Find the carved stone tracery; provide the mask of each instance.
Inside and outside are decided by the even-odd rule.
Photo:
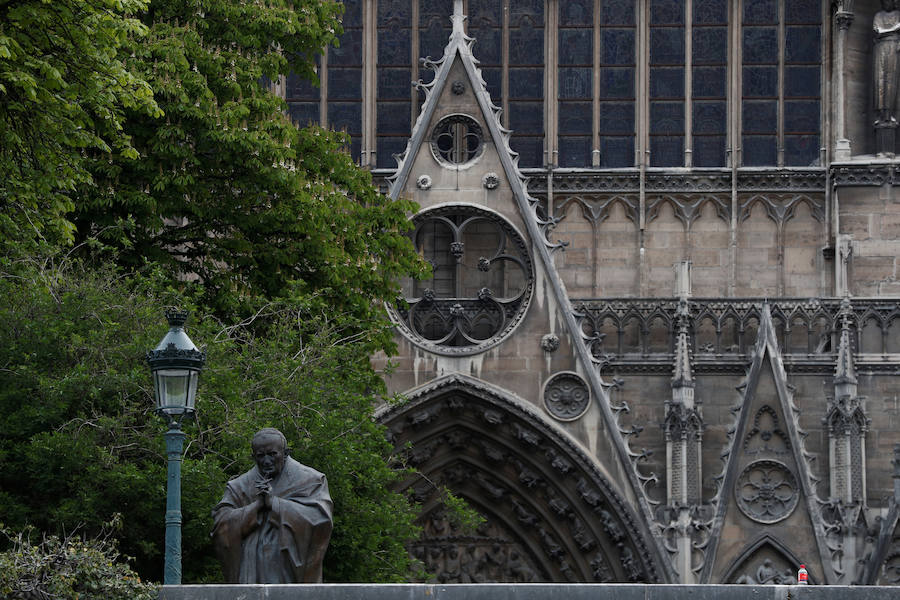
[[[399,330],[421,346],[436,353],[458,355],[480,352],[496,344],[513,330],[524,315],[531,297],[534,283],[534,268],[529,250],[521,236],[504,218],[475,206],[441,206],[421,213],[413,218],[416,228],[412,237],[420,253],[432,264],[433,276],[430,281],[420,283],[410,280],[405,281],[405,301],[394,308],[393,315]],[[474,245],[465,243],[470,239],[475,240]]]
[[[787,466],[780,462],[772,460],[758,460],[748,465],[740,475],[735,485],[735,493],[738,507],[749,518],[761,523],[771,524],[785,519],[793,512],[799,500],[799,485],[794,475]]]
[[[443,486],[464,499],[487,519],[488,524],[496,524],[495,534],[469,539],[445,539],[427,523],[425,537],[414,545],[414,554],[424,561],[430,556],[441,581],[497,580],[501,571],[506,581],[660,581],[656,561],[630,509],[577,450],[542,424],[541,418],[496,397],[462,385],[458,375],[443,383],[413,398],[406,406],[390,408],[378,418],[388,426],[393,443],[399,448],[411,445],[407,453],[427,458],[415,465],[426,480],[409,480],[402,486],[412,490],[424,507],[423,520],[442,503],[436,489]],[[493,544],[500,544],[510,557],[514,550],[519,557],[500,569],[486,558]],[[449,442],[452,434],[459,443],[454,449]]]

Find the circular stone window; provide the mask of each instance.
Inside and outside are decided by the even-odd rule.
[[[480,352],[500,342],[514,329],[524,314],[532,294],[534,283],[534,268],[525,242],[511,224],[495,213],[473,206],[445,206],[423,212],[413,218],[414,228],[412,238],[418,253],[432,265],[432,278],[427,280],[406,279],[403,283],[404,302],[400,302],[393,312],[394,319],[401,332],[421,347],[440,354],[462,355]]]
[[[433,155],[438,162],[446,166],[458,167],[470,163],[480,156],[484,148],[482,127],[472,118],[461,114],[454,114],[443,118],[438,122],[432,132],[430,145]]]

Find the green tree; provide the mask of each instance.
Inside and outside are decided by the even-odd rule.
[[[104,157],[95,163],[96,186],[87,189],[75,215],[82,237],[98,235],[118,248],[119,263],[134,268],[149,259],[203,281],[209,302],[222,314],[246,314],[247,298],[314,293],[331,307],[354,314],[363,326],[382,317],[381,302],[395,298],[399,276],[421,271],[422,266],[406,236],[412,202],[393,201],[377,192],[367,171],[358,168],[344,148],[345,135],[313,127],[298,129],[285,114],[286,103],[261,83],[292,71],[315,79],[314,55],[336,40],[342,6],[337,2],[314,0],[271,0],[263,3],[211,0],[200,5],[172,0],[156,0],[144,19],[150,33],[132,46],[128,67],[149,82],[166,117],[161,121],[138,111],[130,114],[124,126],[141,160]]]
[[[397,296],[399,276],[422,273],[423,266],[406,235],[413,203],[384,198],[344,150],[345,136],[314,127],[298,130],[284,115],[284,103],[259,83],[291,70],[313,78],[313,56],[339,32],[340,5],[334,2],[270,0],[264,3],[159,0],[152,2],[131,30],[101,54],[123,69],[118,84],[150,85],[154,100],[122,102],[113,109],[115,138],[104,139],[90,108],[82,128],[106,142],[75,146],[74,153],[43,156],[47,173],[78,167],[77,177],[35,189],[30,211],[60,233],[47,241],[65,241],[70,221],[76,225],[75,248],[46,252],[16,242],[0,268],[0,339],[9,340],[0,347],[0,499],[6,524],[17,529],[31,523],[45,532],[82,523],[90,533],[119,512],[126,523],[118,535],[123,553],[136,557],[135,568],[144,578],[159,579],[162,559],[165,464],[161,424],[150,412],[149,374],[141,356],[163,333],[160,309],[167,304],[193,308],[192,338],[208,345],[209,361],[200,389],[198,422],[191,426],[184,470],[185,581],[212,581],[220,579],[209,543],[210,509],[220,498],[225,480],[249,468],[249,436],[263,425],[281,427],[299,460],[327,473],[336,505],[336,527],[324,572],[331,581],[400,581],[408,576],[412,565],[403,544],[416,534],[413,507],[388,489],[397,475],[389,466],[391,448],[370,416],[385,387],[368,360],[373,351],[392,349],[391,334],[384,306]],[[98,247],[113,249],[114,266],[97,258]],[[15,145],[3,140],[4,152],[17,156]],[[35,120],[34,135],[47,125]],[[35,228],[46,238],[49,225]]]
[[[119,512],[125,525],[116,533],[123,553],[135,557],[135,569],[145,579],[160,580],[164,532],[165,478],[164,423],[152,414],[152,391],[143,353],[157,344],[165,329],[160,307],[177,303],[195,309],[188,326],[192,339],[208,348],[208,366],[200,380],[197,421],[186,425],[188,436],[183,476],[185,582],[221,581],[221,575],[210,544],[211,510],[223,493],[225,481],[251,467],[249,440],[257,429],[270,425],[284,430],[295,458],[327,474],[335,506],[335,529],[324,567],[328,581],[404,581],[412,568],[404,543],[417,535],[414,506],[389,489],[400,475],[389,467],[391,449],[382,427],[372,422],[371,413],[385,386],[367,360],[374,332],[360,332],[355,320],[340,312],[322,313],[317,302],[277,301],[260,304],[250,318],[227,326],[192,304],[192,298],[174,290],[162,269],[128,275],[111,266],[86,268],[64,260],[19,265],[15,277],[0,277],[0,340],[0,475],[0,498],[6,526],[18,531],[28,524],[51,533],[81,525],[91,535]]]
[[[74,188],[93,183],[85,155],[90,151],[114,152],[125,161],[137,157],[123,128],[124,111],[151,117],[160,115],[147,82],[126,67],[118,51],[127,41],[139,39],[147,28],[133,16],[146,8],[146,0],[5,0],[0,3],[0,255],[20,254],[33,250],[35,241],[64,242],[72,238],[72,225],[67,215],[74,209]]]

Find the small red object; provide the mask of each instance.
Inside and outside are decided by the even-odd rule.
[[[803,585],[808,584],[808,573],[806,569],[805,570],[805,565],[800,565],[798,572],[797,579],[798,584]]]

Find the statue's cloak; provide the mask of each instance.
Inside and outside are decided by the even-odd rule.
[[[262,477],[257,467],[227,483],[223,499],[213,510],[214,528],[211,536],[227,583],[317,583],[322,581],[322,561],[329,541],[332,528],[332,504],[325,475],[286,456],[284,467],[278,477],[271,482],[272,494],[272,510],[257,512],[253,505],[258,498],[256,484]]]

